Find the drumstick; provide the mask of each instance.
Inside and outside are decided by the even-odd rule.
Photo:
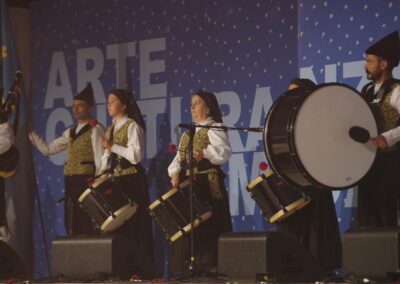
[[[91,127],[96,129],[97,133],[100,137],[101,138],[105,138],[104,135],[105,134],[101,134],[96,126],[98,123],[99,122],[95,119],[90,119],[89,122],[89,124]]]
[[[170,144],[168,148],[168,152],[171,153],[178,151],[185,153],[189,153],[188,152],[183,150],[177,149],[176,150],[176,145],[174,144]]]

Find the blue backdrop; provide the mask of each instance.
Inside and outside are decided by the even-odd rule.
[[[168,144],[179,142],[180,130],[175,127],[179,122],[190,122],[190,96],[199,89],[215,92],[221,105],[224,121],[228,126],[245,127],[262,127],[267,112],[272,103],[287,87],[290,79],[299,75],[310,78],[319,83],[340,81],[359,88],[365,81],[363,67],[363,51],[373,41],[399,28],[399,5],[396,1],[358,0],[303,1],[253,0],[244,2],[237,0],[154,0],[140,1],[118,0],[40,0],[33,5],[33,83],[33,124],[36,131],[49,142],[61,134],[63,129],[74,124],[71,109],[73,95],[91,81],[95,91],[96,116],[105,126],[110,124],[105,105],[107,93],[117,87],[132,89],[145,117],[147,129],[145,166],[147,170],[152,201],[169,188],[169,180],[166,169],[174,154],[167,152]],[[233,153],[232,158],[224,167],[234,227],[235,231],[274,230],[264,220],[258,207],[245,190],[245,186],[260,175],[259,163],[265,160],[261,134],[233,131],[229,133]],[[56,203],[63,195],[63,166],[66,153],[44,158],[37,150],[34,154],[37,176],[37,183],[40,191],[49,244],[54,237],[64,234],[62,204]],[[340,226],[342,233],[352,225],[354,215],[355,191],[334,192]],[[35,234],[35,270],[38,276],[47,276],[43,241],[37,224]],[[158,253],[158,271],[163,274],[166,245],[156,228],[155,246]]]

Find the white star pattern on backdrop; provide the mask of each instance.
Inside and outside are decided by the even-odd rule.
[[[242,127],[249,126],[256,87],[271,86],[272,97],[276,98],[285,90],[290,79],[297,76],[298,67],[313,66],[319,84],[324,81],[324,65],[335,64],[340,68],[343,62],[361,60],[364,49],[379,37],[399,28],[399,4],[395,1],[370,0],[366,1],[334,0],[325,1],[309,0],[305,1],[285,0],[252,0],[244,2],[237,0],[189,0],[152,0],[148,1],[112,0],[42,0],[33,4],[33,92],[34,128],[44,137],[47,118],[52,110],[43,108],[52,56],[54,52],[63,51],[73,93],[77,92],[77,49],[96,47],[102,51],[104,62],[103,72],[99,78],[106,92],[116,87],[115,60],[106,59],[106,45],[136,41],[136,55],[126,60],[128,87],[133,90],[135,98],[139,100],[140,90],[139,41],[157,38],[165,38],[166,50],[151,54],[151,60],[165,60],[166,71],[151,75],[152,84],[167,82],[167,97],[182,97],[182,121],[189,121],[189,96],[199,89],[215,92],[234,91],[241,97],[240,119],[235,126]],[[35,151],[35,161],[38,187],[41,193],[48,241],[63,233],[63,204],[55,202],[64,195],[62,167],[57,166]],[[240,215],[232,217],[235,230],[262,230],[268,228],[257,207],[254,216],[244,214],[243,201],[239,199]],[[46,276],[45,261],[39,226],[35,226],[36,272],[38,276]],[[252,165],[252,152],[243,153],[245,164]],[[170,137],[159,135],[159,145],[169,143]],[[64,108],[62,100],[56,100],[54,108]],[[56,133],[61,134],[64,125],[58,124]],[[349,213],[343,212],[342,220],[349,220]],[[229,113],[229,108],[222,107],[223,113]],[[242,141],[246,141],[247,135],[241,134]],[[146,160],[144,166],[148,169],[150,161]],[[250,168],[246,167],[247,176],[250,177]],[[356,84],[351,78],[347,84]],[[88,62],[88,70],[94,63]],[[154,200],[155,191],[151,191]],[[263,151],[260,144],[258,151]]]

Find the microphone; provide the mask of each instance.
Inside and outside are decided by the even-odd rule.
[[[360,143],[364,143],[368,142],[370,138],[370,134],[368,130],[362,127],[358,126],[354,126],[349,129],[349,136],[355,141]]]

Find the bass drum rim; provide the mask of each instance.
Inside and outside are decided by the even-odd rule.
[[[289,185],[297,187],[307,187],[309,186],[332,191],[349,189],[357,185],[362,180],[363,180],[375,163],[377,156],[377,149],[373,152],[375,153],[374,158],[368,170],[356,181],[346,186],[338,187],[329,186],[322,183],[314,178],[305,167],[298,154],[294,140],[294,135],[289,135],[291,130],[292,133],[296,126],[296,119],[299,108],[306,99],[308,97],[317,90],[325,87],[334,86],[340,86],[348,89],[359,95],[362,100],[371,112],[373,116],[373,111],[370,105],[355,88],[342,83],[326,83],[324,84],[320,84],[316,89],[311,92],[304,91],[303,96],[297,101],[296,108],[292,111],[290,116],[287,120],[287,139],[290,152],[292,156],[292,160],[296,166],[294,169],[300,174],[310,183],[306,186],[302,186],[295,182],[291,179],[282,174],[280,168],[275,165],[275,161],[273,156],[272,145],[270,142],[270,137],[269,124],[274,111],[283,98],[283,96],[293,90],[286,91],[276,99],[268,112],[264,123],[263,142],[264,152],[269,165],[272,169],[283,181]],[[373,128],[378,129],[376,120],[375,118]]]

